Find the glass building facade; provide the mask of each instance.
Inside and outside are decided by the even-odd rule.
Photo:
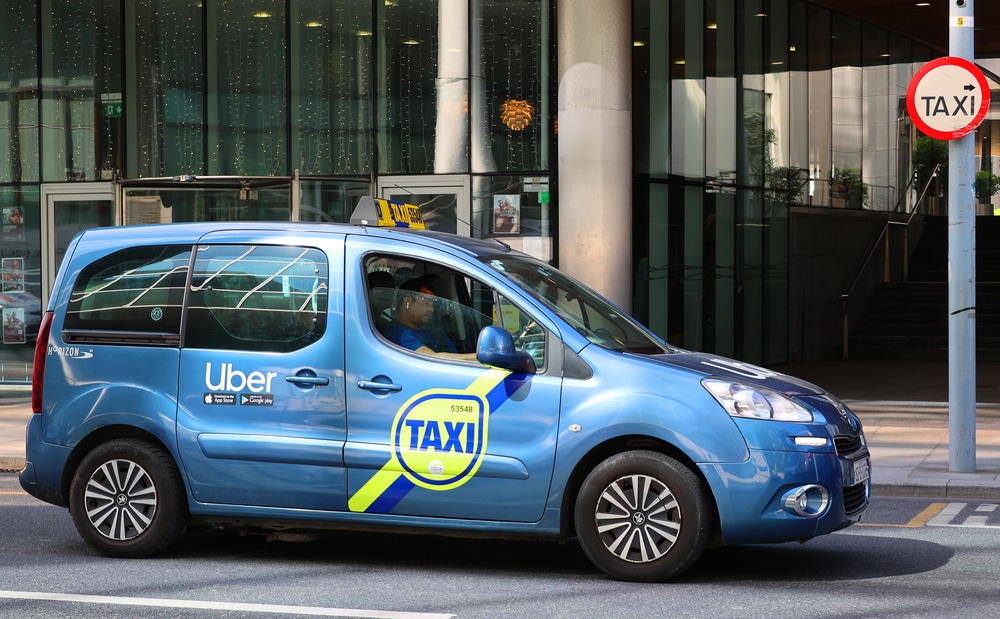
[[[95,225],[204,220],[345,221],[358,196],[374,193],[424,204],[436,228],[474,235],[502,234],[513,246],[558,263],[558,215],[573,217],[573,206],[558,204],[557,3],[569,0],[7,0],[0,7],[0,192],[4,335],[0,350],[0,383],[24,381],[30,376],[32,338],[53,274],[73,233]],[[632,0],[633,313],[671,343],[763,364],[779,364],[795,356],[790,279],[797,255],[790,243],[790,219],[797,208],[883,212],[905,210],[914,202],[911,155],[915,133],[904,110],[907,83],[921,64],[942,53],[805,0]],[[498,216],[514,204],[515,220]]]

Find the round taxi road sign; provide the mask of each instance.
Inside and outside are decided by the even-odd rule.
[[[909,84],[907,94],[907,105],[910,116],[918,128],[926,135],[943,140],[958,139],[974,131],[984,119],[989,109],[990,91],[987,81],[981,70],[968,60],[956,57],[944,57],[933,60],[918,70]]]

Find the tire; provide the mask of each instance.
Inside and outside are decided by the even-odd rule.
[[[574,516],[579,544],[592,563],[612,577],[621,580],[640,582],[662,582],[680,574],[696,562],[706,547],[710,534],[711,512],[702,483],[692,471],[674,459],[653,451],[633,451],[617,454],[602,462],[587,476],[577,497]]]
[[[103,554],[114,557],[146,557],[162,552],[174,543],[184,532],[187,516],[187,507],[183,484],[179,471],[169,453],[151,443],[136,439],[117,439],[99,445],[84,458],[75,472],[70,488],[70,511],[78,532],[88,544]]]

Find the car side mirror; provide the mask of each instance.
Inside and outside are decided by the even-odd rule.
[[[486,326],[480,332],[477,343],[477,360],[481,363],[518,373],[532,374],[536,372],[537,368],[532,357],[525,352],[516,348],[511,334],[504,329],[496,326]]]

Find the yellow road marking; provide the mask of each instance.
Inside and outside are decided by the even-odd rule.
[[[868,523],[858,523],[854,526],[868,526],[912,528],[917,528],[925,526],[929,521],[940,513],[947,505],[947,503],[932,503],[915,517],[905,524],[890,524]]]
[[[0,491],[0,495],[27,495],[27,492],[21,491]]]

